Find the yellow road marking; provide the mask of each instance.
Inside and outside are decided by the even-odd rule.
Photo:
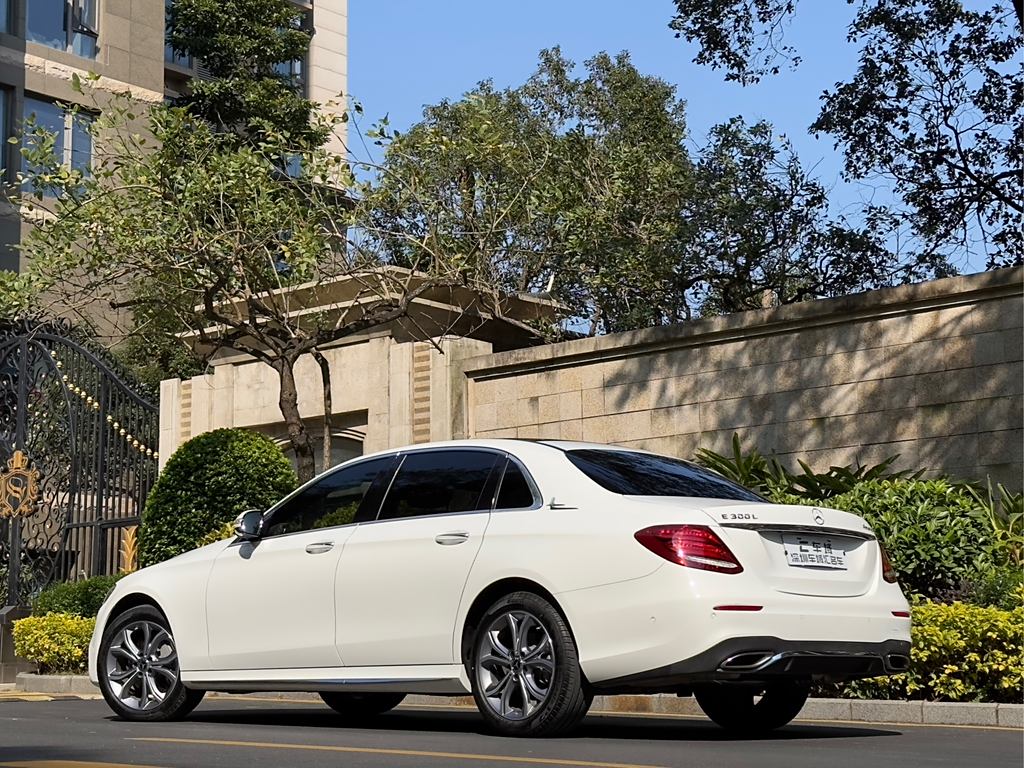
[[[152,766],[142,766],[135,764],[126,764],[103,762],[70,761],[60,760],[53,761],[49,760],[40,760],[38,761],[30,761],[7,763],[0,764],[0,768],[156,768]]]
[[[128,738],[131,741],[216,746],[241,747],[247,748],[329,752],[428,758],[474,760],[476,761],[559,766],[573,766],[579,768],[658,768],[658,766],[587,761],[553,758],[523,757],[501,755],[378,748],[367,748],[338,746],[236,741],[150,737]]]

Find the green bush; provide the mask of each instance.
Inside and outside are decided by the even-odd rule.
[[[1024,676],[1024,593],[1017,591],[1017,608],[1010,611],[955,602],[951,604],[924,602],[913,606],[911,665],[907,673],[888,677],[857,681],[817,693],[855,698],[884,699],[908,699],[936,701],[978,701],[1019,703]]]
[[[967,489],[944,480],[915,480],[893,479],[864,482],[848,492],[828,500],[828,506],[858,514],[866,519],[885,546],[904,590],[927,597],[940,597],[954,589],[980,567],[984,567],[992,559],[992,538],[986,524],[973,514],[977,504]]]
[[[98,576],[76,582],[58,583],[42,591],[34,601],[33,611],[37,616],[52,613],[69,614],[85,617],[95,617],[103,602],[113,589],[121,575],[114,576]]]
[[[238,429],[220,429],[197,436],[185,443],[171,456],[147,499],[140,529],[140,563],[144,566],[163,561],[196,547],[209,535],[248,508],[266,509],[296,487],[297,481],[293,466],[273,441],[260,434]]]
[[[95,625],[95,619],[67,614],[51,613],[44,616],[32,616],[15,622],[13,630],[14,648],[17,655],[38,665],[40,673],[75,673],[84,671],[87,665],[87,650]]]
[[[774,457],[765,457],[756,447],[748,450],[743,447],[738,434],[734,433],[731,442],[731,452],[728,456],[706,449],[698,449],[695,454],[695,462],[779,503],[791,503],[820,502],[850,491],[862,483],[881,480],[904,479],[916,480],[924,474],[924,469],[912,474],[908,471],[891,469],[899,456],[890,457],[876,465],[864,465],[859,462],[843,466],[832,465],[825,472],[816,472],[801,460],[797,461],[801,473],[793,472]]]
[[[1024,583],[1024,574],[1019,566],[1011,566],[986,564],[978,567],[964,577],[959,585],[947,594],[940,595],[943,602],[959,601],[981,606],[996,607],[1011,610],[1017,607],[1021,602],[1020,591]]]

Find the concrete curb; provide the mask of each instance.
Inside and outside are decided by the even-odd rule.
[[[945,725],[967,725],[1024,729],[1024,704],[961,703],[810,698],[797,718],[802,720],[862,723],[882,723]],[[595,698],[590,712],[601,713],[639,715],[648,714],[704,717],[703,713],[693,698],[662,694],[646,696],[599,696]],[[43,675],[22,673],[17,676],[17,687],[20,692],[46,694],[95,695],[100,692],[85,676],[69,675]],[[476,708],[471,697],[456,697],[409,695],[403,703],[409,706]],[[289,692],[251,694],[253,698],[279,700],[319,701],[317,694]],[[246,694],[230,694],[244,699]]]
[[[16,680],[17,691],[29,693],[56,694],[89,695],[99,693],[99,689],[91,683],[87,676],[81,675],[43,675],[32,673],[18,673]]]

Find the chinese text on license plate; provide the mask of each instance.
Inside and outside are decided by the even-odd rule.
[[[803,534],[783,534],[782,538],[789,566],[805,566],[820,567],[847,570],[846,552],[839,543],[834,543],[832,538],[826,536]]]

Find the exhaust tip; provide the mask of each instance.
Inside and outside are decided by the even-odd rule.
[[[886,663],[891,670],[898,671],[905,671],[909,669],[910,665],[910,659],[908,656],[901,654],[889,654],[886,658]]]
[[[753,651],[735,655],[728,658],[720,664],[720,670],[735,671],[752,670],[758,668],[772,659],[772,653],[768,651]]]

